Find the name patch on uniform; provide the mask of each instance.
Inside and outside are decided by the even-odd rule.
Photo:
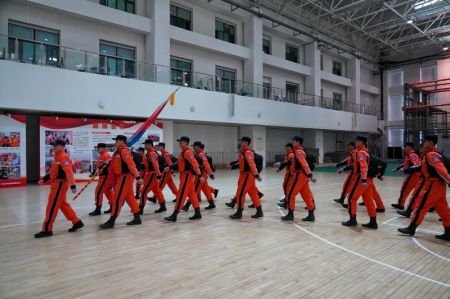
[[[363,155],[360,155],[359,158],[362,162],[365,158]]]
[[[415,159],[416,161],[417,157],[416,155],[412,155],[410,158],[410,160],[414,161]]]

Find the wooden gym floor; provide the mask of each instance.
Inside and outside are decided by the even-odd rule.
[[[92,217],[87,215],[93,208],[93,183],[73,206],[86,226],[82,231],[73,234],[66,231],[72,225],[59,214],[52,238],[35,240],[32,235],[39,231],[46,206],[48,187],[32,186],[19,189],[0,190],[0,298],[255,298],[450,298],[450,243],[435,239],[433,234],[442,233],[443,229],[435,213],[429,213],[414,239],[397,234],[396,227],[408,225],[407,219],[397,217],[395,210],[389,207],[397,198],[402,178],[386,177],[384,182],[375,182],[388,210],[377,218],[381,227],[376,231],[344,227],[339,223],[348,218],[347,212],[332,201],[340,192],[344,177],[328,173],[317,173],[319,182],[312,187],[318,209],[315,223],[303,223],[298,219],[306,214],[303,202],[298,199],[296,221],[286,223],[279,220],[283,211],[278,209],[276,203],[281,194],[280,183],[283,177],[270,169],[263,173],[263,182],[257,184],[265,194],[263,201],[264,219],[254,220],[249,217],[255,210],[246,209],[242,221],[232,221],[227,216],[233,212],[223,204],[234,194],[238,172],[219,171],[212,185],[220,189],[216,211],[203,211],[203,220],[192,222],[187,219],[191,213],[181,213],[177,224],[165,223],[162,215],[153,214],[156,205],[147,205],[142,226],[128,227],[124,223],[132,218],[126,205],[114,230],[100,231],[97,226],[107,220],[107,215]],[[367,222],[368,218],[364,207],[358,207],[358,224]],[[172,195],[165,192],[169,210],[168,215],[173,211]]]

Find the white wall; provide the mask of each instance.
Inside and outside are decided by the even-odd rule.
[[[347,61],[348,60],[343,57],[333,53],[328,52],[323,50],[321,53],[323,57],[323,68],[322,70],[329,73],[332,73],[333,64],[333,60],[340,62],[341,62],[342,66],[342,75],[343,77],[347,77],[348,66],[347,65]]]
[[[305,77],[301,76],[288,72],[276,69],[266,65],[263,68],[263,76],[271,78],[271,86],[277,88],[286,89],[286,82],[289,81],[289,82],[299,84],[299,93],[303,93],[305,89]]]
[[[285,35],[277,30],[270,29],[266,27],[264,29],[264,36],[268,36],[271,41],[271,55],[285,59],[286,55],[286,45],[287,43],[293,46],[298,47],[299,51],[299,64],[305,64],[305,53],[304,46],[297,40],[291,37],[290,38]]]
[[[336,151],[336,132],[334,131],[324,131],[323,137],[324,153],[324,154],[331,153]]]
[[[343,95],[343,100],[347,100],[348,99],[347,94],[347,88],[343,86],[335,84],[334,84],[330,82],[322,80],[322,82],[323,96],[329,98],[333,98],[333,93],[339,93]]]
[[[370,106],[377,107],[377,109],[378,111],[380,106],[379,103],[380,99],[379,95],[375,95],[370,93],[367,93],[362,90],[361,91],[360,98],[360,102],[361,104]]]
[[[145,61],[145,53],[144,49],[145,35],[116,27],[112,27],[106,24],[89,21],[69,15],[59,14],[37,7],[23,4],[19,2],[4,1],[0,1],[0,33],[4,34],[8,34],[8,20],[13,20],[56,30],[60,31],[60,45],[72,48],[85,50],[97,53],[99,52],[99,41],[103,40],[120,44],[136,48],[136,59],[140,61]]]
[[[243,61],[236,58],[231,57],[218,54],[207,51],[194,48],[188,46],[173,42],[171,42],[171,48],[170,52],[171,56],[187,59],[192,61],[193,72],[198,72],[206,74],[215,75],[215,70],[216,66],[219,66],[231,69],[236,70],[236,80],[243,80]]]
[[[376,75],[374,76],[372,72],[377,71],[373,65],[371,64],[365,64],[361,61],[360,77],[360,81],[367,84],[378,87],[380,86],[380,75]]]

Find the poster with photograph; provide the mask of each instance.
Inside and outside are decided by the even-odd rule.
[[[40,175],[44,176],[49,170],[54,157],[52,143],[57,140],[63,140],[66,144],[66,151],[72,160],[74,173],[77,180],[85,180],[89,179],[89,175],[95,168],[96,162],[98,155],[95,147],[99,143],[106,143],[108,150],[112,155],[115,150],[114,142],[113,138],[119,134],[130,136],[141,126],[142,122],[128,121],[114,121],[93,119],[77,118],[49,117],[41,117],[40,121],[41,125],[40,129],[41,139],[41,164]],[[151,126],[142,137],[140,141],[136,143],[135,148],[141,147],[146,138],[150,138],[157,142],[162,141],[163,136],[162,123],[156,123]]]
[[[11,115],[0,115],[0,188],[15,187],[26,186],[26,155],[25,132],[26,129],[25,124],[25,116],[16,116],[24,122],[17,120]]]

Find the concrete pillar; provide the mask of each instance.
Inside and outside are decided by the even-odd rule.
[[[239,127],[239,140],[242,136],[246,136],[251,138],[252,140],[251,147],[253,150],[264,158],[264,164],[266,161],[266,142],[267,138],[266,133],[266,127],[262,126],[245,126],[243,127]]]
[[[40,177],[40,171],[39,167],[40,159],[39,152],[40,154],[40,120],[39,116],[33,115],[27,115],[26,120],[26,164],[27,182],[37,182]]]
[[[169,70],[170,62],[170,1],[152,0],[148,0],[146,7],[147,13],[146,15],[151,18],[151,32],[146,37],[146,62],[160,66],[153,69],[153,73],[150,78],[153,78],[156,82],[169,83],[170,77],[170,68]],[[145,71],[151,72],[152,68],[145,68]]]
[[[252,82],[262,86],[263,80],[263,53],[262,48],[263,30],[263,26],[262,19],[255,16],[251,16],[244,22],[244,39],[245,43],[244,45],[250,49],[250,58],[244,61],[244,82]],[[253,94],[259,97],[263,96],[261,86],[253,86],[252,90]]]
[[[349,64],[348,71],[348,75],[349,77],[352,81],[352,87],[349,88],[348,96],[348,100],[349,100],[354,103],[359,104],[361,103],[360,96],[361,89],[360,84],[360,69],[361,71],[360,59],[357,58],[353,56]]]
[[[303,134],[304,142],[304,148],[311,149],[318,149],[319,151],[318,159],[318,163],[323,163],[324,159],[324,135],[323,130],[304,130]]]
[[[171,153],[175,152],[174,151],[174,144],[179,136],[174,136],[174,125],[173,121],[168,120],[164,120],[163,122],[162,120],[163,126],[163,141],[166,145],[166,149]]]
[[[307,94],[320,96],[321,92],[321,80],[320,57],[320,51],[318,48],[318,43],[315,41],[305,46],[305,62],[307,66],[311,67],[311,75],[306,77],[305,82],[305,93]]]

